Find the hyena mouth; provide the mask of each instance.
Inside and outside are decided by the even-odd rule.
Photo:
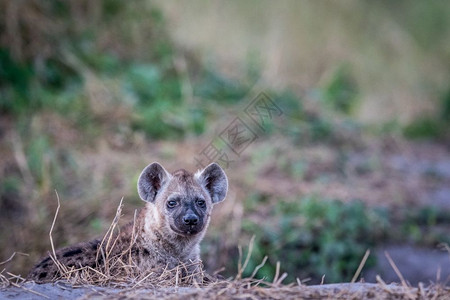
[[[200,231],[197,227],[191,226],[191,228],[190,228],[185,232],[189,235],[193,235],[196,234]]]
[[[183,228],[178,228],[174,226],[170,226],[171,229],[176,233],[180,235],[187,236],[195,235],[201,232],[201,228],[195,225],[192,225],[188,226],[183,226]]]

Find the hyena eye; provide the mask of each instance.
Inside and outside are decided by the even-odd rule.
[[[169,208],[173,208],[178,204],[177,201],[173,200],[171,200],[167,202],[167,207]]]
[[[201,199],[197,199],[196,202],[199,207],[205,207],[205,201]]]

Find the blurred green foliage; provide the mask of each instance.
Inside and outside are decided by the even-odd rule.
[[[442,243],[450,244],[450,238],[445,231],[440,230],[440,228],[447,228],[450,224],[450,216],[447,211],[439,209],[436,207],[430,206],[432,207],[426,207],[410,210],[403,213],[396,222],[402,225],[397,230],[393,230],[391,234],[393,238],[399,240],[420,245],[429,245],[435,247]]]
[[[242,222],[243,233],[247,236],[255,235],[255,243],[245,275],[250,276],[257,265],[263,261],[264,256],[268,256],[268,260],[255,276],[272,280],[276,271],[276,263],[281,262],[281,271],[288,274],[287,282],[295,282],[296,277],[302,280],[309,279],[313,283],[319,283],[325,274],[325,282],[347,282],[351,280],[366,250],[371,250],[382,241],[386,243],[410,243],[435,247],[442,243],[450,243],[447,233],[439,229],[448,226],[450,219],[447,212],[431,207],[412,209],[406,211],[390,210],[386,208],[369,207],[359,200],[347,203],[336,200],[331,201],[310,196],[299,199],[274,201],[259,194],[252,194],[243,204],[250,217]],[[364,267],[368,269],[376,264],[374,256],[370,256]],[[258,218],[251,218],[253,214],[263,215],[263,222]]]
[[[236,103],[244,98],[248,92],[252,85],[248,84],[248,85],[239,80],[228,78],[220,74],[213,70],[205,70],[202,75],[202,77],[196,85],[194,95],[202,99],[209,100],[215,100],[222,103]]]
[[[346,114],[350,114],[354,109],[358,99],[358,89],[357,84],[351,73],[350,65],[346,64],[342,64],[334,71],[331,77],[328,81],[323,88],[323,101],[333,109],[339,112]]]
[[[25,58],[18,59],[11,56],[11,50],[5,47],[0,47],[0,113],[13,116],[27,122],[29,115],[50,110],[70,118],[79,125],[79,129],[95,134],[101,130],[101,120],[95,121],[99,117],[92,104],[105,99],[90,99],[88,86],[92,76],[99,80],[99,85],[108,80],[113,81],[115,86],[114,97],[128,106],[131,113],[129,117],[131,130],[144,132],[148,137],[158,139],[180,138],[191,133],[198,135],[204,132],[211,111],[205,110],[205,99],[216,101],[221,104],[236,103],[244,97],[251,86],[249,82],[253,82],[258,75],[253,71],[248,74],[249,78],[242,81],[228,78],[208,68],[201,70],[194,85],[193,95],[182,95],[182,86],[184,78],[175,67],[173,62],[176,56],[172,43],[162,28],[165,21],[159,11],[151,6],[142,8],[135,3],[130,6],[119,1],[103,0],[100,3],[102,14],[97,28],[83,26],[77,31],[68,27],[58,32],[57,36],[52,37],[56,44],[52,46],[53,52],[43,60],[36,52]],[[115,47],[125,47],[129,52],[136,51],[136,44],[122,45],[130,36],[119,34],[108,42],[113,43],[113,50],[101,51],[98,39],[109,31],[105,26],[114,18],[134,19],[135,26],[143,26],[153,39],[150,49],[140,47],[139,53],[148,53],[143,57],[128,57],[128,53],[113,52]],[[80,26],[71,13],[74,8],[69,3],[62,1],[54,1],[47,4],[41,4],[41,9],[55,15],[56,19],[63,17],[67,19],[66,23]],[[123,31],[133,24],[126,23],[116,30]],[[200,97],[202,101],[190,101],[188,97]]]
[[[441,112],[441,116],[440,116],[445,122],[450,123],[450,87],[443,95],[442,97],[441,104],[442,109]]]
[[[258,272],[257,276],[272,279],[275,273],[275,266],[277,261],[282,262],[282,269],[289,274],[288,280],[292,281],[297,277],[301,279],[312,278],[316,283],[324,274],[327,282],[349,281],[355,272],[366,250],[372,248],[377,240],[383,237],[389,225],[388,217],[384,211],[370,209],[361,202],[343,203],[339,201],[326,201],[312,197],[307,197],[296,201],[280,201],[276,202],[262,224],[252,222],[251,219],[243,221],[243,231],[248,234],[256,234],[255,246],[248,269],[248,276],[267,254],[269,262]],[[260,204],[263,199],[253,197],[246,201],[247,208],[250,212]],[[369,267],[374,265],[374,261],[371,257],[365,266]]]
[[[412,121],[404,127],[403,132],[406,137],[412,139],[427,139],[444,140],[450,138],[450,89],[442,94],[441,100],[439,104],[439,113],[435,116],[425,116]]]
[[[406,126],[403,131],[405,136],[412,139],[428,138],[432,138],[436,139],[442,136],[446,127],[442,124],[438,120],[430,118],[423,118],[416,120]]]

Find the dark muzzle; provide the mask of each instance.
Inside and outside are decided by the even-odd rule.
[[[183,221],[185,225],[197,225],[197,224],[199,220],[198,216],[192,213],[188,214],[187,214],[183,217]]]

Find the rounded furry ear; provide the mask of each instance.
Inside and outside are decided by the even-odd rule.
[[[150,202],[154,202],[156,196],[160,190],[164,185],[171,177],[171,176],[159,163],[155,162],[148,165],[141,173],[138,180],[137,187],[140,198],[145,201]]]
[[[228,182],[227,177],[225,173],[221,167],[217,163],[213,163],[208,165],[205,169],[196,173],[195,177],[200,184],[204,187],[209,194],[211,198],[213,203],[217,203],[223,201],[226,196],[228,188]]]

